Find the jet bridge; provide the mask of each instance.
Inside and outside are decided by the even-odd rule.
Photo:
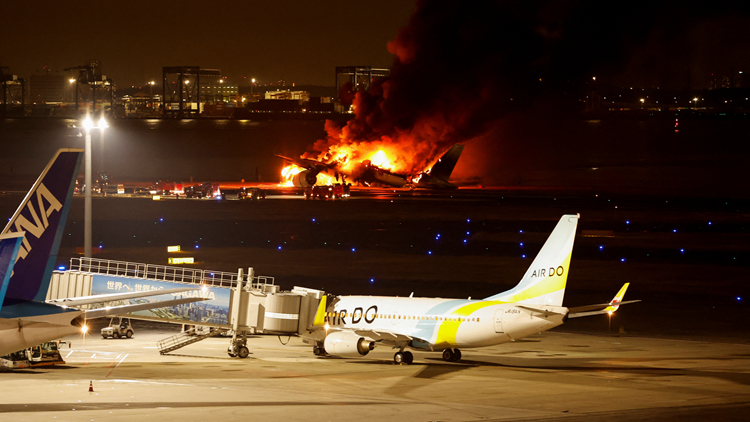
[[[186,297],[203,297],[204,301],[125,314],[130,318],[180,324],[202,325],[212,327],[213,331],[207,335],[192,336],[183,334],[159,341],[159,351],[164,354],[217,334],[222,331],[233,330],[234,334],[228,352],[231,356],[248,357],[246,334],[295,335],[305,331],[312,325],[319,301],[325,293],[319,290],[295,287],[290,291],[281,291],[273,277],[256,276],[252,268],[248,268],[246,272],[241,269],[236,273],[91,258],[71,258],[70,270],[53,272],[46,300],[87,296],[101,294],[159,290],[193,285],[201,289],[182,293],[110,302],[106,306],[114,306]]]

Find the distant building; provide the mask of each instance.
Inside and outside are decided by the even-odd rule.
[[[302,102],[307,102],[310,100],[310,96],[308,92],[304,91],[291,91],[287,90],[285,91],[279,90],[277,91],[269,91],[265,93],[265,99],[274,100],[299,100]]]
[[[210,103],[215,103],[219,102],[232,103],[236,101],[239,94],[239,89],[238,84],[227,79],[220,77],[217,79],[205,77],[200,79],[201,102]]]
[[[44,72],[32,74],[30,78],[30,99],[32,103],[40,104],[47,103],[61,103],[64,99],[65,78],[62,74],[45,71]]]

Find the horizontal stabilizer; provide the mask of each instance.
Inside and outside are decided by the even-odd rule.
[[[524,305],[517,305],[516,307],[536,313],[538,313],[548,315],[552,315],[556,314],[559,315],[563,315],[563,313],[553,311],[539,308],[532,307]]]
[[[112,316],[123,315],[132,312],[159,308],[206,300],[205,298],[185,298],[183,299],[179,299],[162,301],[146,303],[142,304],[128,305],[89,310],[84,313],[85,318],[90,319],[108,316]]]
[[[47,303],[68,307],[75,307],[90,304],[108,302],[118,300],[122,300],[161,295],[178,293],[201,289],[194,287],[182,287],[180,288],[166,289],[127,293],[120,293],[101,295],[96,295],[79,297],[48,300]]]

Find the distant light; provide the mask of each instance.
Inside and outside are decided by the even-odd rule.
[[[684,253],[684,249],[680,249],[680,252],[683,253]]]
[[[468,235],[471,233],[467,231],[466,234]]]
[[[370,280],[371,283],[375,281],[374,280],[372,277]]]
[[[465,239],[464,238],[463,243],[467,243],[467,240]]]
[[[522,258],[526,258],[526,255],[524,254],[523,253]]]
[[[625,258],[621,258],[621,262],[625,262],[627,260]]]
[[[99,245],[99,249],[103,249],[103,245]]]
[[[354,252],[355,252],[355,248],[352,248],[351,251]]]
[[[428,251],[428,255],[431,255],[433,253],[430,251]]]
[[[163,222],[163,218],[160,218],[160,221]]]
[[[63,271],[64,271],[66,267],[64,266],[60,266],[59,265],[58,270]]]
[[[312,218],[312,222],[316,222],[316,219],[314,218]]]
[[[630,223],[629,219],[628,221],[627,219],[626,224],[629,225]]]
[[[101,130],[108,128],[106,121],[102,115],[98,123],[98,128]]]
[[[603,245],[600,245],[599,248],[600,251],[603,250],[604,246],[603,248]]]
[[[195,248],[198,249],[199,247],[199,245],[195,245]]]
[[[673,229],[673,233],[676,233],[678,231],[675,229]]]
[[[519,230],[519,233],[523,233],[523,230]]]
[[[471,220],[469,219],[465,220],[468,222],[466,223],[470,223]]]
[[[522,246],[524,245],[522,241],[520,244],[520,247],[524,247]]]
[[[737,296],[736,299],[737,301],[741,301],[741,297],[739,296]]]
[[[710,221],[709,220],[708,225],[712,225],[712,222]]]
[[[280,246],[278,246],[278,250],[281,250],[283,248]]]

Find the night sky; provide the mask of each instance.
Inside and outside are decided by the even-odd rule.
[[[3,46],[0,52],[0,65],[10,67],[11,72],[24,78],[46,66],[55,71],[99,59],[104,73],[122,87],[143,85],[147,81],[160,79],[162,66],[189,65],[221,69],[229,78],[254,77],[264,83],[282,79],[299,84],[334,85],[334,66],[351,65],[391,66],[393,59],[386,46],[407,23],[417,7],[415,2],[394,0],[368,1],[226,1],[214,3],[194,1],[169,2],[140,0],[109,2],[84,0],[70,4],[53,1],[18,2],[3,11]],[[615,6],[594,1],[556,2],[497,2],[497,9],[518,28],[508,32],[508,20],[495,20],[495,27],[505,36],[518,32],[518,48],[534,50],[538,45],[523,32],[529,29],[545,43],[544,55],[539,57],[549,75],[582,78],[596,76],[620,85],[653,86],[681,89],[687,86],[687,68],[691,68],[693,89],[706,86],[711,73],[730,75],[730,70],[750,70],[750,57],[746,54],[750,41],[749,6],[719,6],[712,2],[699,7],[687,2],[665,1],[619,3]],[[446,8],[475,8],[481,2],[440,2]]]

